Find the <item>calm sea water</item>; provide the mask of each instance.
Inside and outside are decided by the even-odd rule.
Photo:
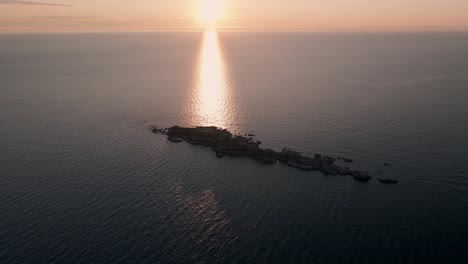
[[[371,34],[223,33],[208,31],[203,33],[79,34],[0,35],[0,263],[361,263],[468,263],[468,33]],[[216,159],[210,150],[185,144],[172,144],[163,137],[148,132],[151,123],[161,126],[184,125],[218,125],[241,133],[254,133],[270,148],[290,147],[308,154],[320,153],[355,158],[352,168],[377,171],[401,181],[399,185],[383,186],[375,178],[365,185],[345,176],[328,177],[316,172],[303,172],[280,165],[266,166],[244,158]]]

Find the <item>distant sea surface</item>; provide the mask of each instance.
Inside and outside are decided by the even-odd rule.
[[[246,263],[468,263],[468,33],[226,33],[209,31],[194,33],[0,34],[0,264],[46,263]],[[174,144],[148,130],[152,124],[162,127],[175,126],[216,125],[240,133],[254,133],[266,147],[278,150],[289,147],[309,155],[319,153],[355,159],[352,169],[368,170],[375,178],[364,184],[343,176],[325,176],[319,172],[300,171],[283,165],[267,166],[245,158],[217,159],[211,150],[183,143]],[[399,185],[384,185],[378,182],[377,176],[396,178]]]

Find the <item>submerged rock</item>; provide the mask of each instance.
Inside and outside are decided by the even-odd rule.
[[[400,182],[396,180],[391,178],[379,178],[379,181],[384,184],[396,184]]]
[[[150,128],[150,129],[153,133],[158,134],[166,134],[167,132],[167,128],[161,128],[153,126],[151,127]]]
[[[339,175],[344,175],[342,176],[349,175],[351,174],[351,170],[350,170],[347,168],[345,168],[337,167],[337,171]]]
[[[168,139],[170,141],[174,143],[179,143],[183,141],[181,138],[169,136]]]
[[[327,175],[337,176],[338,174],[338,172],[334,167],[328,166],[329,167],[325,167],[321,170]]]
[[[298,168],[300,167],[300,163],[297,161],[293,160],[289,160],[287,163],[287,165],[291,167]]]
[[[302,163],[298,165],[298,168],[302,170],[310,171],[314,169],[315,168],[311,165],[303,164]]]
[[[353,171],[351,174],[355,180],[363,182],[368,182],[372,177],[367,173],[369,172],[363,171]]]

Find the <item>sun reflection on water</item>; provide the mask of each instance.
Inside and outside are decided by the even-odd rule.
[[[192,113],[190,121],[191,125],[212,125],[222,127],[230,127],[235,123],[237,112],[234,102],[233,97],[226,70],[226,67],[219,43],[217,30],[213,29],[207,29],[204,33],[202,46],[201,47],[199,60],[193,87],[190,96],[190,110]]]

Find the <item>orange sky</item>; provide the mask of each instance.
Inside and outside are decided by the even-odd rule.
[[[423,30],[427,29],[444,30],[468,30],[468,0],[403,0],[381,1],[359,0],[331,0],[327,1],[305,0],[215,0],[222,1],[223,7],[222,19],[217,23],[220,29],[253,30],[365,30]],[[119,31],[162,30],[188,30],[199,29],[205,26],[198,16],[200,0],[45,0],[0,0],[0,32],[33,31]]]

